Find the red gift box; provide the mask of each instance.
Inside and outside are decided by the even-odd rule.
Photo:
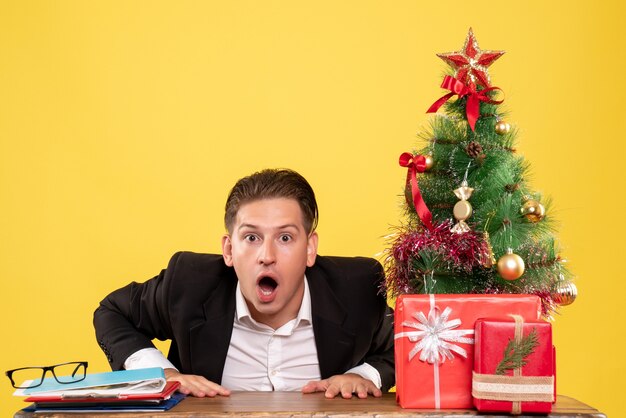
[[[555,363],[551,324],[543,321],[524,321],[521,317],[514,318],[510,317],[498,319],[480,319],[475,324],[475,353],[473,387],[474,404],[479,411],[490,412],[506,412],[514,414],[527,413],[550,413],[556,395],[555,380]],[[517,364],[511,361],[517,353]],[[520,359],[525,363],[521,366]]]
[[[537,320],[540,316],[540,300],[537,296],[525,295],[461,295],[440,294],[436,295],[400,295],[396,302],[394,331],[395,335],[396,401],[404,408],[445,409],[463,409],[472,408],[472,376],[474,357],[474,324],[477,319],[484,317],[501,317],[511,314],[521,315],[525,320]]]

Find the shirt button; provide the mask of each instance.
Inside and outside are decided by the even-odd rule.
[[[271,373],[272,376],[276,376],[278,372],[276,371],[278,370],[273,370]]]

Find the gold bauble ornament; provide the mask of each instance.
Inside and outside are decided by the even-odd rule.
[[[426,170],[430,170],[433,166],[434,164],[434,160],[432,155],[430,154],[426,154],[425,156],[424,154],[425,162],[425,168]]]
[[[495,126],[495,132],[499,135],[504,135],[510,132],[511,127],[510,124],[504,121],[497,121],[496,125]]]
[[[527,199],[523,204],[521,208],[521,214],[530,222],[535,223],[541,221],[545,216],[546,211],[544,206],[539,202],[535,200],[531,199]]]
[[[524,274],[525,264],[522,258],[518,255],[513,253],[513,249],[509,248],[506,254],[499,258],[497,265],[497,269],[499,274],[503,279],[508,280],[516,280]]]
[[[571,282],[561,282],[552,295],[554,302],[561,306],[566,306],[572,304],[575,300],[577,296],[577,288],[575,284]]]

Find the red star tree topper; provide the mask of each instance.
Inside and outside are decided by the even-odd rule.
[[[490,87],[490,80],[487,68],[501,56],[506,52],[500,51],[481,50],[471,28],[470,28],[463,47],[460,51],[454,52],[436,54],[438,56],[455,69],[455,78],[467,85],[469,82],[486,87]]]

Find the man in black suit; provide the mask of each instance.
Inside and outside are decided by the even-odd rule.
[[[304,177],[291,170],[264,170],[238,181],[229,194],[226,205],[225,222],[228,232],[222,239],[222,256],[184,252],[174,254],[166,270],[141,285],[134,282],[112,293],[103,300],[93,316],[96,336],[113,369],[160,366],[164,368],[167,380],[181,381],[181,391],[196,396],[229,395],[231,390],[301,390],[305,393],[324,391],[327,397],[377,396],[394,385],[393,329],[391,311],[379,289],[383,274],[381,265],[373,259],[317,256],[318,237],[316,231],[318,212],[314,192]],[[152,338],[172,340],[167,360],[151,343]]]

